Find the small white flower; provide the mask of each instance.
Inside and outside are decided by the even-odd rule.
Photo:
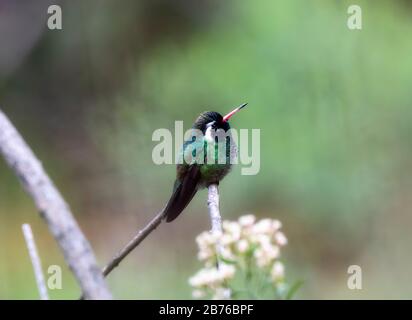
[[[209,232],[203,232],[196,237],[196,241],[199,247],[203,246],[207,244],[207,239],[209,236]]]
[[[271,246],[266,248],[265,250],[266,256],[267,254],[268,259],[273,260],[279,257],[280,253],[280,251],[279,247],[271,245]]]
[[[192,293],[193,298],[195,298],[199,299],[205,297],[206,293],[202,290],[196,289],[198,290],[194,290]]]
[[[223,221],[223,222],[222,226],[225,234],[230,234],[234,240],[235,241],[236,241],[240,238],[241,232],[241,226],[236,222],[227,221]]]
[[[222,281],[223,277],[221,273],[214,267],[214,268],[209,269],[209,271],[206,276],[207,284],[211,286],[211,287],[215,287],[220,285]]]
[[[262,219],[253,226],[252,230],[254,234],[262,234],[264,233],[269,234],[272,232],[273,226],[273,221],[270,219]]]
[[[193,287],[197,288],[208,287],[216,287],[220,286],[224,281],[232,279],[235,276],[236,268],[232,265],[221,263],[218,269],[216,267],[206,268],[202,269],[192,277],[189,280],[189,284]]]
[[[276,282],[283,279],[284,277],[284,267],[282,263],[278,261],[276,261],[273,265],[271,271],[271,277],[274,282]]]
[[[233,234],[229,234],[225,233],[226,234],[223,234],[220,241],[221,245],[230,245],[232,243],[236,241],[232,235]]]
[[[201,261],[205,261],[215,256],[215,252],[211,250],[211,249],[207,247],[208,248],[204,248],[201,250],[199,250],[198,255],[198,259]]]
[[[217,300],[221,300],[230,298],[230,289],[221,287],[223,288],[218,288],[215,290],[215,294],[213,295],[212,299]]]
[[[226,280],[233,278],[235,274],[236,269],[235,268],[233,265],[225,264],[226,263],[221,263],[219,266],[218,271],[223,281]]]
[[[189,279],[189,282],[191,286],[196,287],[210,286],[215,284],[218,280],[218,276],[217,272],[215,268],[204,268],[206,269],[201,269],[196,275]]]
[[[257,266],[262,268],[267,266],[270,265],[271,261],[270,257],[267,255],[265,251],[260,248],[257,248],[254,253],[254,258],[255,256]]]
[[[245,253],[249,248],[249,242],[247,240],[244,239],[240,240],[237,244],[237,250],[241,253]]]
[[[282,223],[278,220],[274,219],[276,220],[272,220],[272,227],[274,231],[275,231],[279,230],[282,226]]]
[[[189,279],[189,284],[193,287],[200,287],[205,285],[206,283],[206,276],[205,278],[206,273],[206,269],[201,269],[200,271],[190,278]]]
[[[223,246],[220,251],[220,256],[221,256],[225,259],[231,260],[235,260],[236,258],[236,257],[230,249],[229,247],[225,247]]]
[[[250,214],[249,215],[245,215],[239,218],[239,224],[244,227],[248,227],[253,225],[256,219],[254,215]]]
[[[269,236],[265,234],[258,234],[255,238],[256,241],[260,246],[264,248],[270,246],[271,246],[271,240]]]
[[[213,245],[217,243],[217,241],[221,238],[222,234],[219,232],[213,232],[215,233],[209,232],[202,232],[196,239],[197,244],[202,247],[203,246]]]
[[[287,244],[287,239],[283,232],[278,231],[277,233],[276,231],[274,238],[275,236],[275,241],[276,241],[278,245],[283,246]]]

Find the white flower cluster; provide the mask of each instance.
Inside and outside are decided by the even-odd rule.
[[[287,237],[280,231],[281,225],[280,221],[271,219],[264,219],[257,221],[254,215],[246,215],[239,218],[238,221],[224,221],[222,225],[224,231],[220,234],[213,234],[209,232],[203,232],[196,239],[199,248],[198,259],[204,263],[204,268],[189,279],[190,286],[194,287],[193,296],[199,298],[204,297],[208,292],[213,294],[213,298],[223,298],[229,289],[228,281],[234,278],[236,271],[246,259],[253,262],[257,268],[264,269],[265,272],[269,272],[271,280],[275,284],[283,280],[284,276],[284,266],[279,260],[281,247],[287,244]],[[216,251],[217,245],[219,248],[219,257]],[[217,261],[219,261],[219,267],[217,267]]]

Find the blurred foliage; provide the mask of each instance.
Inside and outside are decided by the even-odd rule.
[[[249,107],[230,121],[234,128],[261,128],[261,172],[255,176],[241,176],[239,166],[221,184],[222,214],[230,219],[250,210],[260,217],[275,217],[282,220],[290,241],[285,260],[292,279],[304,278],[305,285],[296,296],[308,298],[402,298],[412,293],[407,284],[412,260],[405,252],[409,251],[412,198],[410,186],[412,76],[411,7],[408,1],[356,1],[362,7],[363,27],[362,31],[350,31],[346,25],[348,1],[259,0],[201,1],[195,5],[189,0],[124,1],[121,6],[113,0],[78,2],[61,1],[64,14],[63,31],[32,31],[25,39],[18,34],[1,41],[8,43],[0,64],[0,100],[3,108],[36,151],[70,203],[103,263],[155,212],[162,208],[170,194],[175,172],[173,166],[155,166],[151,160],[153,130],[165,127],[174,130],[174,120],[183,120],[188,129],[197,115],[207,109],[224,113],[242,102],[249,102]],[[204,194],[200,192],[176,223],[162,227],[108,280],[118,298],[187,298],[191,295],[186,279],[195,269],[195,235],[208,226]],[[0,162],[0,218],[6,222],[0,224],[0,298],[36,298],[35,288],[19,225],[28,221],[37,225],[41,234],[39,248],[45,264],[64,263],[45,227],[36,220],[33,206],[4,164]],[[351,263],[363,266],[365,281],[364,290],[355,293],[346,288],[347,268]],[[6,0],[0,15],[13,11],[17,21],[27,21],[28,5]],[[70,276],[67,290],[60,297],[76,297],[77,288]],[[44,16],[35,11],[30,22],[33,28],[44,25]],[[43,0],[43,8],[51,1]]]
[[[393,191],[393,181],[385,179],[398,169],[400,175],[405,169],[404,160],[410,157],[408,135],[412,127],[408,119],[411,112],[410,42],[393,38],[406,34],[411,27],[408,16],[386,4],[363,5],[365,28],[360,32],[349,32],[345,24],[346,4],[327,1],[314,5],[309,2],[293,1],[260,1],[258,6],[241,0],[231,13],[224,15],[206,32],[196,36],[187,43],[167,42],[156,48],[155,52],[141,61],[132,75],[131,86],[119,99],[120,112],[117,116],[117,132],[108,131],[109,156],[119,156],[123,169],[141,171],[137,165],[130,169],[130,162],[150,167],[150,144],[148,138],[155,128],[163,126],[173,129],[172,119],[184,119],[188,128],[196,114],[207,108],[223,112],[245,100],[250,103],[249,110],[231,121],[236,128],[260,128],[262,141],[261,174],[252,178],[233,175],[228,183],[227,190],[236,188],[236,193],[228,194],[229,201],[271,197],[280,198],[284,202],[299,198],[296,209],[306,216],[310,210],[315,219],[343,219],[347,215],[372,214],[387,194]],[[246,203],[241,203],[233,209],[244,208]],[[147,163],[142,162],[142,152],[147,158]],[[390,39],[391,45],[381,39]],[[146,179],[138,179],[146,185]]]

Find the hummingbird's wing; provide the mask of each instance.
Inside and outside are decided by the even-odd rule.
[[[170,222],[177,218],[177,217],[185,208],[195,195],[197,191],[198,183],[200,179],[200,169],[198,165],[191,165],[184,176],[181,181],[176,180],[174,189],[173,193],[166,206],[164,210],[164,215],[166,218],[166,222]]]

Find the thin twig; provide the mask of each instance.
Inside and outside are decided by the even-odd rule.
[[[211,184],[208,188],[208,199],[207,203],[208,203],[209,214],[211,222],[211,233],[214,234],[218,239],[222,232],[222,221],[219,208],[219,199],[218,184]],[[216,249],[218,258],[222,255],[222,247],[219,241],[217,241]],[[217,259],[217,266],[219,269],[219,259]]]
[[[103,268],[102,273],[105,277],[113,271],[120,263],[124,259],[153,231],[159,226],[162,221],[164,217],[164,211],[162,210],[142,229],[138,231],[136,235],[113,257],[107,265]],[[211,220],[213,233],[222,233],[222,225],[220,213],[219,208],[219,199],[218,186],[214,184],[209,186],[208,191],[208,202],[209,212]]]
[[[162,221],[164,217],[164,211],[162,210],[142,229],[138,231],[136,235],[119,251],[103,269],[102,272],[105,277],[115,268],[119,265],[122,260],[132,251],[153,231],[159,226]],[[222,232],[221,219],[219,211],[219,196],[218,192],[217,185],[211,185],[209,188],[208,199],[208,203],[210,215],[212,222],[212,232]]]
[[[31,227],[29,224],[23,224],[22,227],[23,234],[25,239],[29,254],[32,264],[35,276],[36,281],[40,296],[41,300],[48,300],[49,298],[44,276],[42,269],[40,257],[39,257]]]
[[[156,215],[144,228],[138,231],[138,232],[129,243],[116,254],[108,264],[104,267],[102,272],[105,277],[115,268],[119,265],[122,260],[134,249],[153,231],[154,231],[161,222],[164,217],[164,212],[162,211]]]
[[[105,277],[115,269],[126,256],[127,256],[153,231],[160,225],[164,217],[164,211],[162,210],[142,229],[138,231],[138,232],[128,244],[119,251],[103,269],[102,273]],[[212,227],[211,232],[217,234],[221,234],[222,230],[222,222],[219,207],[219,197],[218,186],[215,184],[213,184],[208,187],[208,205],[209,211]],[[220,256],[221,248],[218,244],[217,250]],[[230,291],[228,294],[230,298]]]
[[[221,263],[219,257],[223,256],[222,255],[223,248],[221,244],[219,239],[222,232],[222,220],[219,207],[219,193],[217,184],[211,184],[208,188],[208,199],[207,203],[208,203],[209,214],[211,222],[211,233],[216,235],[217,239],[216,247],[217,257],[216,266],[219,270]],[[231,295],[230,289],[226,289],[224,295],[226,299],[230,299]]]
[[[47,224],[49,229],[58,243],[64,255],[66,261],[72,271],[78,282],[86,299],[111,299],[111,295],[99,268],[98,268],[94,254],[88,241],[81,231],[70,210],[66,202],[44,170],[40,162],[4,113],[0,109],[0,152],[4,157],[7,163],[17,176],[26,191],[32,198],[41,216]]]
[[[119,265],[122,260],[126,258],[147,236],[159,226],[162,221],[164,217],[164,212],[163,210],[157,214],[143,229],[139,230],[133,238],[117,253],[103,269],[102,272],[103,276],[106,277]],[[83,295],[79,299],[81,300],[85,299]]]
[[[219,207],[219,198],[218,185],[216,184],[211,184],[208,188],[208,206],[211,223],[212,226],[211,231],[216,234],[222,232],[222,224],[220,212]]]

